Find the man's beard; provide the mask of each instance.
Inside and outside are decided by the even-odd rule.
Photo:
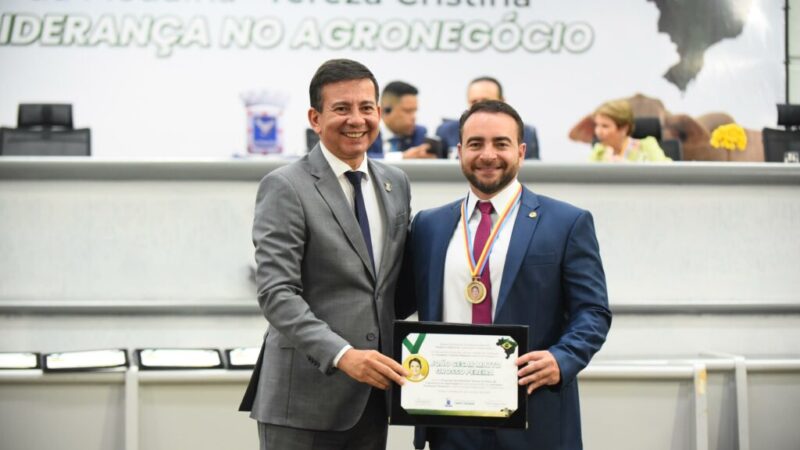
[[[463,171],[470,184],[483,193],[488,195],[492,195],[498,192],[504,188],[515,178],[517,171],[504,164],[499,168],[503,170],[502,176],[497,181],[490,184],[481,183],[475,174],[474,168],[470,172]]]

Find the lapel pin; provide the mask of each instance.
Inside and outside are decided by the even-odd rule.
[[[384,187],[387,192],[391,192],[392,190],[392,186],[390,182],[385,182],[384,185]]]
[[[538,216],[537,212],[533,211],[529,213],[528,217],[532,218],[536,218]]]

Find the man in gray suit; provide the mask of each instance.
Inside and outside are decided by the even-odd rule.
[[[367,159],[365,154],[379,132],[378,84],[372,72],[357,61],[329,60],[319,67],[310,84],[309,122],[320,137],[320,143],[302,159],[269,173],[259,184],[252,237],[256,248],[258,302],[270,325],[253,376],[240,408],[258,421],[260,448],[269,450],[352,449],[373,450],[386,447],[387,427],[386,390],[392,382],[402,384],[408,372],[390,357],[395,293],[410,212],[409,180],[401,170]]]

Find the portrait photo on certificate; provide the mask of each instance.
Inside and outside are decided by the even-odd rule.
[[[395,321],[394,357],[409,373],[403,387],[393,386],[390,422],[397,425],[421,425],[508,428],[527,428],[526,408],[527,396],[524,388],[518,382],[516,359],[527,351],[528,326],[452,324],[431,322]]]

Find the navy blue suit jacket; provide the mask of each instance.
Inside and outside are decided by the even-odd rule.
[[[459,120],[453,120],[445,119],[441,125],[436,129],[436,135],[442,142],[443,148],[448,149],[456,146],[460,142],[459,127]],[[527,145],[525,159],[539,159],[539,147],[537,134],[535,128],[525,123],[523,130],[523,142]]]
[[[427,129],[423,126],[419,125],[415,125],[413,134],[410,136],[399,137],[398,151],[404,151],[408,149],[422,144],[427,134]],[[380,132],[378,137],[369,148],[367,152],[369,158],[383,158],[384,154],[383,149],[383,138]]]
[[[493,446],[507,450],[582,449],[578,387],[576,377],[604,343],[611,321],[606,284],[592,217],[589,212],[560,201],[538,195],[524,187],[512,233],[496,305],[494,324],[521,324],[529,326],[529,350],[549,350],[558,362],[562,379],[558,385],[539,388],[528,399],[528,430],[496,430]],[[447,248],[459,222],[461,200],[436,208],[419,212],[412,223],[408,238],[397,306],[399,317],[405,317],[417,309],[420,321],[442,321],[444,270]],[[415,434],[415,448],[423,448],[426,432],[458,435],[459,429],[418,429]],[[457,448],[468,448],[472,440],[462,440]],[[487,448],[476,443],[473,448]]]

